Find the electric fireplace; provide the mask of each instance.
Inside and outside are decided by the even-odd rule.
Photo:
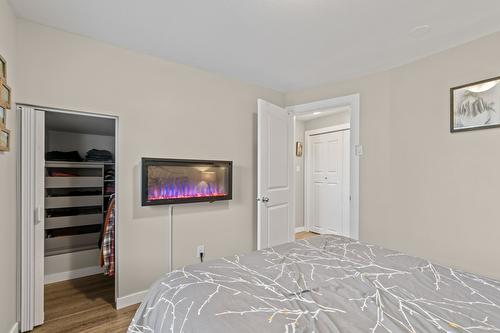
[[[176,204],[198,202],[209,202],[232,199],[232,161],[218,161],[174,159],[142,158],[142,206]]]

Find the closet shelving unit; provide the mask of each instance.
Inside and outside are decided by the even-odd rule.
[[[108,197],[105,191],[105,182],[104,177],[106,168],[114,168],[114,163],[90,162],[69,162],[47,161],[45,167],[45,196],[45,256],[51,256],[98,248],[98,243]]]

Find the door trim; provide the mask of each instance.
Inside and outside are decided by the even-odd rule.
[[[308,103],[286,107],[286,109],[293,118],[298,115],[308,114],[323,109],[349,107],[351,112],[350,127],[350,189],[351,193],[350,216],[350,237],[354,239],[359,239],[359,188],[360,184],[359,173],[360,156],[362,151],[362,147],[360,143],[360,93],[350,95],[342,96],[334,98],[316,101]],[[290,143],[291,152],[295,149],[294,145],[295,121],[293,121],[291,126],[292,130],[292,139]],[[295,196],[292,196],[292,201],[293,209],[292,211],[294,224],[295,222]],[[292,177],[291,189],[294,194],[296,185],[295,182],[295,177]],[[291,171],[293,175],[294,163],[291,163]],[[292,153],[292,160],[294,155]]]
[[[321,135],[338,132],[350,130],[350,124],[346,123],[340,125],[305,131],[304,139],[305,137],[304,166],[304,228],[309,231],[318,232],[311,224],[311,206],[312,190],[311,185],[312,181],[310,172],[311,168],[311,137]],[[347,158],[351,158],[345,146],[346,142],[342,142],[344,146],[343,163],[344,172],[342,174],[343,180],[342,178],[343,185],[349,181],[348,173],[346,169]],[[343,218],[342,223],[343,231],[345,226]],[[343,198],[345,198],[344,194],[342,189]],[[344,201],[341,205],[345,205]],[[350,224],[348,228],[350,231]]]
[[[319,135],[329,133],[341,131],[346,130],[350,130],[350,125],[351,124],[347,123],[345,124],[341,124],[339,125],[326,127],[312,130],[309,130],[305,131],[305,135],[311,136],[315,135]]]
[[[44,276],[38,276],[35,271],[35,257],[34,253],[35,239],[35,216],[36,204],[34,194],[36,190],[34,185],[35,177],[35,165],[34,156],[36,149],[36,135],[35,112],[39,111],[63,113],[111,119],[115,119],[115,194],[115,212],[116,220],[119,221],[120,208],[120,199],[119,190],[120,184],[119,177],[120,173],[119,162],[120,153],[119,136],[119,117],[111,114],[89,112],[39,106],[30,104],[18,103],[17,108],[21,115],[20,120],[20,146],[21,150],[18,159],[21,171],[18,197],[21,203],[19,209],[21,225],[20,236],[20,253],[18,266],[20,277],[19,304],[20,328],[21,332],[30,331],[43,320],[43,309],[35,309],[36,297],[43,297]],[[118,222],[115,233],[115,306],[119,293],[120,227]],[[42,290],[37,290],[36,286],[42,286]],[[44,166],[42,162],[41,166],[44,173]]]

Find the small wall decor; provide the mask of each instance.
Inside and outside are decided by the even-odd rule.
[[[7,77],[7,65],[5,60],[0,54],[0,80],[6,81]]]
[[[5,129],[0,130],[0,151],[9,151],[10,149],[10,130],[3,128]]]
[[[450,89],[450,100],[451,104],[450,111],[450,131],[455,132],[466,131],[489,128],[500,127],[500,77],[489,79],[456,87]]]
[[[6,109],[0,106],[0,129],[2,129],[6,127]]]
[[[10,109],[11,107],[11,90],[10,88],[5,81],[1,80],[0,81],[0,106],[6,109]]]
[[[296,144],[296,155],[297,157],[301,157],[303,154],[303,146],[302,142],[297,141]]]

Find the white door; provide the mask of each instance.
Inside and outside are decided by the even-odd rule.
[[[44,210],[44,181],[45,163],[44,158],[45,142],[45,112],[31,107],[18,106],[21,117],[21,199],[21,291],[21,319],[20,324],[22,332],[29,331],[35,326],[43,324],[44,318]]]
[[[259,99],[258,104],[258,193],[257,203],[258,217],[257,227],[258,249],[267,248],[292,241],[294,237],[294,227],[292,218],[291,193],[290,187],[291,181],[291,174],[290,169],[292,147],[289,143],[291,130],[291,118],[285,109]]]
[[[322,234],[336,234],[349,236],[349,130],[334,132],[309,136],[309,175],[308,180],[309,191],[307,215],[308,215],[310,229],[315,232]]]

